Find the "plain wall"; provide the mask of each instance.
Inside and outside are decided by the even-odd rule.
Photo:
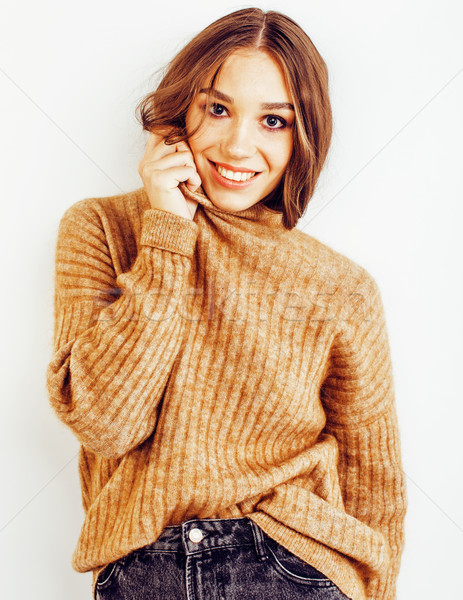
[[[404,554],[398,584],[398,600],[456,597],[452,576],[461,572],[463,532],[463,456],[460,427],[463,414],[460,378],[462,359],[462,132],[463,81],[462,4],[456,0],[375,3],[365,0],[300,2],[289,0],[282,4],[260,1],[259,8],[283,10],[305,29],[328,64],[335,128],[329,157],[308,210],[298,227],[367,268],[380,285],[388,325],[409,500]],[[3,1],[0,8],[1,263],[1,398],[2,406],[0,518],[1,596],[7,600],[79,600],[91,597],[90,575],[73,572],[70,562],[83,520],[77,465],[78,442],[49,408],[44,372],[52,354],[54,253],[59,220],[70,205],[83,198],[113,195],[142,187],[137,168],[147,139],[134,117],[135,104],[153,87],[155,70],[165,64],[193,35],[218,17],[248,5],[212,2],[90,2],[68,3],[55,0],[18,2]]]

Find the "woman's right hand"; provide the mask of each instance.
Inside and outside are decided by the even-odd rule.
[[[197,202],[185,198],[178,186],[180,182],[186,182],[189,189],[194,192],[201,184],[201,180],[197,170],[191,150],[186,142],[170,145],[165,145],[165,135],[151,132],[146,147],[144,156],[138,165],[138,172],[142,180],[152,208],[167,211],[192,220],[197,207]]]

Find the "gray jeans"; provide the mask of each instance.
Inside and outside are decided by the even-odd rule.
[[[289,600],[344,600],[348,598],[336,585],[323,574],[284,548],[267,535],[251,520],[245,517],[236,519],[200,519],[187,521],[180,526],[166,527],[157,541],[138,550],[107,566],[97,579],[96,594],[98,600],[264,600],[268,599]]]

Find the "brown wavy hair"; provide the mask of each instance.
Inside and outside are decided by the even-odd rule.
[[[166,142],[172,144],[186,140],[196,132],[202,123],[195,130],[187,134],[185,123],[186,114],[192,101],[203,86],[205,74],[213,73],[209,87],[213,87],[222,66],[230,54],[240,48],[264,50],[277,60],[282,70],[295,110],[295,124],[292,156],[282,179],[274,191],[261,201],[267,207],[283,213],[283,225],[288,229],[292,229],[303,214],[313,193],[329,149],[332,132],[332,114],[328,88],[328,74],[326,64],[308,36],[294,20],[279,12],[249,8],[236,11],[215,21],[193,38],[172,60],[165,68],[163,76],[156,90],[142,99],[136,107],[136,118],[146,131],[158,130],[167,132]],[[208,103],[214,102],[209,98]]]

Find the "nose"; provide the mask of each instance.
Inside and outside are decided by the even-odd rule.
[[[222,151],[225,156],[236,160],[252,157],[256,151],[256,146],[251,127],[245,120],[231,122],[225,135],[222,141]]]

